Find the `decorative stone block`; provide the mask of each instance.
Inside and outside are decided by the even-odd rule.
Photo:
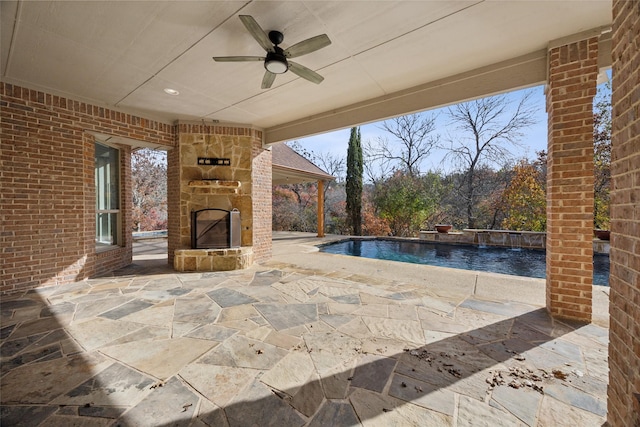
[[[174,268],[178,271],[182,272],[191,271],[228,271],[249,268],[253,262],[253,251],[252,247],[240,247],[242,248],[224,249],[188,249],[176,250],[174,256]]]

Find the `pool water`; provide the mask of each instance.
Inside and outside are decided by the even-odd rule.
[[[528,249],[496,247],[470,246],[377,239],[378,240],[349,240],[325,245],[320,248],[322,252],[420,264],[498,273],[545,279],[546,271],[545,251]],[[609,279],[609,255],[595,254],[593,284],[608,286]]]

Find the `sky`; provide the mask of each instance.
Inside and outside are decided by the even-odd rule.
[[[523,131],[524,136],[520,141],[522,147],[509,148],[516,160],[525,158],[533,160],[537,157],[536,153],[543,150],[547,150],[547,116],[545,104],[544,85],[529,88],[510,92],[505,94],[511,106],[515,107],[526,94],[531,92],[530,105],[535,111],[534,117],[535,123]],[[320,154],[330,153],[336,157],[346,159],[347,149],[350,133],[350,128],[340,130],[297,140],[305,150]],[[425,111],[425,114],[436,114],[436,128],[433,133],[440,135],[442,139],[452,134],[454,125],[451,125],[446,113],[447,107]],[[366,141],[375,139],[379,137],[387,137],[391,143],[394,137],[381,128],[381,122],[360,125],[362,146],[365,146]],[[452,167],[443,162],[445,151],[441,150],[434,150],[429,157],[421,166],[421,171],[450,171]],[[602,82],[598,87],[599,92],[608,93]],[[606,70],[607,79],[610,81],[612,77],[611,69]]]
[[[547,149],[547,115],[545,107],[544,85],[512,92],[506,94],[508,100],[514,108],[527,92],[531,92],[530,104],[535,110],[534,119],[536,123],[522,132],[526,135],[521,140],[522,148],[515,147],[510,149],[517,159],[523,158],[536,159],[536,152]],[[297,140],[303,148],[317,154],[322,153],[330,153],[335,156],[345,158],[350,134],[350,128],[340,130]],[[379,137],[386,137],[393,143],[393,136],[381,128],[382,121],[360,126],[361,140],[363,147],[367,140],[374,140]],[[433,134],[438,134],[443,138],[452,132],[454,126],[450,124],[446,113],[447,107],[426,111],[426,114],[436,115],[436,128]],[[422,172],[430,170],[442,170],[446,171],[450,169],[443,161],[444,151],[435,149],[421,167]]]

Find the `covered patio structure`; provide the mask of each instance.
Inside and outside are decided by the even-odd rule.
[[[317,182],[317,237],[324,237],[324,213],[325,205],[324,201],[325,189],[325,182],[335,180],[335,178],[324,171],[285,144],[274,144],[272,147],[272,155],[273,185],[280,185]]]
[[[242,213],[241,245],[258,267],[270,261],[273,252],[271,222],[272,144],[534,85],[546,86],[549,137],[547,272],[544,308],[556,320],[587,322],[593,321],[592,252],[593,190],[592,104],[598,73],[611,66],[613,95],[611,278],[607,418],[611,426],[637,425],[640,412],[640,285],[638,207],[640,156],[639,108],[640,6],[635,0],[569,2],[496,2],[492,1],[394,2],[117,2],[1,1],[0,83],[2,252],[2,280],[0,287],[3,305],[17,296],[61,293],[60,303],[77,288],[81,294],[92,284],[83,281],[131,264],[130,149],[142,145],[168,150],[169,235],[168,258],[172,263],[177,252],[190,250],[190,211],[202,208],[238,209]],[[265,56],[264,48],[248,33],[239,16],[253,16],[262,29],[284,32],[283,48],[325,32],[332,44],[294,60],[325,79],[318,86],[289,71],[277,76],[270,89],[260,89],[266,73],[261,62],[216,63],[211,56]],[[44,318],[28,323],[12,308],[2,338],[11,342],[32,336],[55,319],[56,313],[38,305],[31,308]],[[13,403],[53,403],[45,397],[18,396]],[[121,314],[114,312],[96,321],[109,323]],[[100,282],[101,291],[112,285]]]

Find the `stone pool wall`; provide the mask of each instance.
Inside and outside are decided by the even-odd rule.
[[[465,229],[461,232],[439,233],[435,231],[420,231],[419,236],[419,240],[453,244],[481,245],[488,246],[535,249],[546,250],[546,233],[542,232],[499,230],[471,229]],[[593,239],[594,253],[609,253],[609,242],[597,239]]]

